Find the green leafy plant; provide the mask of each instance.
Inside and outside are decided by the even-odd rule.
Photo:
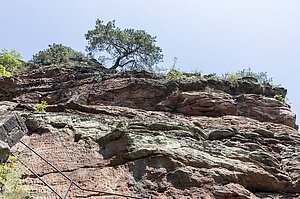
[[[235,80],[245,77],[252,77],[258,80],[259,83],[264,84],[270,84],[272,86],[276,86],[273,83],[273,78],[269,78],[267,74],[267,72],[261,72],[257,73],[252,71],[250,67],[249,68],[239,71],[231,73],[226,73],[221,76],[221,78],[232,81]]]
[[[177,81],[185,79],[187,76],[182,72],[178,70],[173,69],[169,69],[171,70],[166,74],[166,79],[169,81]]]
[[[178,69],[174,69],[174,67],[173,66],[165,76],[168,81],[184,81],[184,80],[188,81],[205,80],[207,79],[202,75],[202,71],[193,73],[185,73],[181,71]]]
[[[273,98],[281,102],[285,103],[285,98],[281,95],[275,95]]]
[[[161,48],[155,45],[156,38],[147,33],[143,30],[127,29],[122,30],[115,25],[115,21],[110,21],[106,24],[102,24],[104,22],[98,19],[96,21],[96,25],[94,30],[89,30],[85,36],[88,41],[87,51],[89,52],[90,56],[94,56],[95,53],[100,53],[99,60],[105,65],[111,65],[110,69],[116,70],[115,69],[125,68],[131,70],[135,69],[140,70],[148,69],[152,71],[154,65],[159,63],[163,58],[162,52]]]
[[[7,69],[8,71],[13,72],[18,72],[22,70],[22,61],[19,60],[22,58],[21,54],[14,49],[9,50],[5,48],[3,48],[0,52],[0,65],[1,65]]]
[[[38,112],[45,112],[46,105],[49,104],[45,101],[41,101],[41,103],[36,103],[38,104],[34,105],[35,110]]]
[[[17,158],[13,156],[9,156],[8,161],[4,163],[1,164],[0,169],[0,175],[1,193],[0,197],[4,197],[6,199],[21,199],[30,198],[28,191],[24,189],[21,179],[23,171],[22,171],[21,167],[22,166],[17,163]]]
[[[238,72],[234,72],[236,73],[227,73],[224,75],[224,79],[231,81],[237,80],[237,79],[241,78],[241,74]]]
[[[29,61],[35,65],[47,65],[54,64],[65,63],[71,60],[71,59],[81,61],[79,60],[83,60],[85,57],[83,53],[79,52],[76,51],[69,47],[65,46],[61,44],[57,44],[53,43],[52,45],[49,45],[49,48],[38,52],[36,55],[33,55],[32,59]]]
[[[4,66],[0,65],[0,76],[10,76],[10,72],[6,71],[6,68]]]

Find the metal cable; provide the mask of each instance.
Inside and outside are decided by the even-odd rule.
[[[19,161],[27,168],[36,176],[48,187],[57,195],[62,199],[66,198],[66,197],[71,186],[73,184],[78,188],[83,191],[92,192],[94,192],[105,195],[111,195],[123,197],[127,198],[142,199],[149,199],[147,198],[139,197],[127,195],[115,193],[106,192],[104,191],[94,190],[82,188],[69,177],[62,172],[62,171],[57,168],[47,160],[39,154],[26,144],[23,141],[19,140],[21,143],[44,161],[58,172],[67,179],[71,182],[64,198],[62,197],[49,185],[37,174],[24,163],[18,158]]]

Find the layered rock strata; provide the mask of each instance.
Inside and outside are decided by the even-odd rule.
[[[25,122],[28,133],[21,139],[70,177],[82,187],[104,191],[157,199],[182,198],[190,199],[207,198],[217,199],[238,198],[300,198],[300,160],[299,156],[300,146],[300,136],[295,124],[295,114],[291,112],[288,105],[271,98],[276,94],[286,95],[284,89],[270,87],[261,89],[251,80],[240,80],[234,85],[215,80],[192,82],[169,82],[148,72],[126,72],[100,78],[99,73],[92,68],[49,68],[40,69],[11,78],[0,79],[0,110],[8,110],[19,114]],[[62,195],[66,192],[69,182],[18,142],[11,150],[31,167]],[[35,192],[38,198],[55,198],[49,189],[45,186],[29,171],[23,177],[26,187]],[[68,198],[100,198],[99,194],[92,192],[84,192],[72,186]],[[37,113],[34,109],[34,104],[45,99],[50,105],[46,107],[46,113]],[[216,89],[212,92],[203,92],[208,84]],[[217,91],[221,87],[223,92]]]
[[[124,72],[113,75],[102,75],[101,68],[89,67],[60,67],[48,66],[10,78],[0,78],[0,100],[6,100],[24,103],[38,103],[42,100],[46,101],[50,104],[56,104],[74,101],[82,104],[91,105],[108,105],[123,106],[147,110],[159,110],[176,111],[185,114],[214,116],[231,115],[239,115],[253,118],[263,121],[271,121],[277,123],[282,123],[292,127],[296,128],[295,119],[295,114],[291,112],[289,105],[280,102],[270,98],[276,95],[286,96],[286,89],[278,87],[272,87],[269,85],[260,85],[253,79],[245,78],[231,82],[224,80],[216,80],[212,79],[187,82],[181,82],[167,81],[163,77],[143,71]],[[211,93],[203,92],[207,86],[215,90]]]
[[[224,116],[215,118],[203,116],[186,116],[153,111],[148,111],[112,106],[80,106],[69,108],[62,105],[60,110],[56,107],[55,112],[41,113],[35,113],[25,112],[21,113],[29,130],[30,134],[21,139],[79,183],[82,187],[146,197],[159,198],[265,198],[276,197],[295,198],[300,191],[299,155],[300,137],[296,130],[285,125],[259,121],[241,116]],[[64,193],[68,182],[23,146],[18,143],[12,150],[24,160],[60,193]],[[44,186],[29,172],[26,178],[26,184],[37,193],[51,194],[51,192]],[[70,198],[98,198],[95,194],[81,191],[73,187],[70,194]]]
[[[296,123],[295,125],[296,115],[290,110],[290,106],[275,99],[261,96],[256,94],[243,94],[236,96],[232,96],[228,94],[221,92],[199,92],[196,91],[192,92],[183,92],[175,93],[171,95],[165,100],[157,104],[156,107],[157,110],[169,111],[181,113],[185,115],[212,116],[237,115],[241,116],[250,117],[258,120],[263,122],[265,121],[277,123],[281,123],[294,128],[297,128]]]

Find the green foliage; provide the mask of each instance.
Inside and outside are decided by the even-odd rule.
[[[38,102],[36,105],[34,105],[35,110],[38,112],[45,112],[45,110],[47,103],[46,101],[41,101],[40,105]]]
[[[177,59],[175,56],[173,67],[166,73],[165,78],[169,81],[196,81],[200,80],[204,81],[209,79],[220,80],[224,79],[233,82],[244,77],[252,77],[256,79],[257,79],[258,83],[266,85],[271,85],[272,87],[276,87],[273,83],[273,79],[268,77],[266,72],[262,72],[258,73],[252,72],[250,68],[235,72],[231,73],[226,73],[218,77],[216,73],[205,75],[201,72],[203,71],[198,72],[196,71],[193,73],[185,73],[181,71],[178,69],[174,69],[175,65],[176,66]],[[280,99],[279,97],[276,98]]]
[[[4,66],[0,65],[0,76],[10,76],[10,72],[6,71],[6,68]]]
[[[232,81],[235,80],[245,77],[253,77],[257,79],[259,83],[264,84],[269,84],[273,86],[274,86],[273,82],[273,78],[269,78],[267,74],[267,72],[262,72],[256,73],[251,70],[251,68],[247,68],[249,69],[244,69],[240,71],[232,73],[226,73],[222,75],[222,78],[228,80]]]
[[[169,69],[171,70],[167,73],[166,78],[168,81],[177,81],[185,79],[187,76],[182,72],[178,70],[173,69]]]
[[[285,103],[285,98],[281,95],[275,95],[273,98],[281,102]]]
[[[168,70],[170,71],[165,75],[165,78],[169,81],[188,81],[205,80],[209,78],[204,78],[206,77],[202,75],[202,71],[197,72],[197,71],[194,73],[185,73],[177,69],[172,68],[172,69]]]
[[[31,62],[35,65],[46,65],[62,63],[68,62],[71,59],[77,60],[81,60],[85,58],[85,56],[81,53],[76,51],[69,47],[67,47],[61,44],[57,44],[53,43],[52,45],[49,45],[49,48],[45,50],[40,51],[35,55],[33,55],[33,57],[31,60]]]
[[[224,79],[231,81],[233,81],[241,78],[241,74],[238,72],[234,72],[236,73],[225,73],[225,75]]]
[[[9,199],[19,199],[30,198],[28,191],[27,191],[23,188],[21,179],[22,175],[21,167],[20,166],[17,162],[17,158],[13,156],[9,156],[8,162],[1,164],[0,169],[0,175],[1,193],[0,197],[2,198]]]
[[[156,37],[153,37],[147,33],[143,30],[126,29],[122,30],[118,27],[115,26],[115,21],[110,21],[105,25],[102,20],[97,19],[95,29],[89,31],[85,36],[88,41],[87,51],[89,52],[91,57],[96,52],[100,52],[99,60],[105,65],[107,61],[112,65],[109,69],[125,68],[131,70],[135,69],[140,70],[146,69],[153,70],[153,66],[161,61],[162,61],[163,57],[161,48],[155,45]]]
[[[203,77],[206,81],[206,79],[210,79],[217,80],[221,78],[217,77],[216,73],[211,73],[213,74],[203,75]]]
[[[1,65],[7,69],[8,71],[13,72],[17,72],[21,70],[22,63],[23,62],[19,60],[22,58],[21,54],[14,49],[9,50],[5,48],[3,48],[0,52],[0,65]]]

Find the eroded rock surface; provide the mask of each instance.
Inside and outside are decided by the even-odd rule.
[[[297,131],[284,125],[265,122],[263,123],[256,120],[239,116],[226,116],[213,118],[204,116],[192,116],[174,115],[163,112],[147,111],[111,106],[91,106],[83,112],[73,107],[70,109],[65,107],[59,112],[37,113],[25,112],[21,113],[29,130],[30,134],[22,139],[24,141],[85,188],[96,189],[147,197],[158,198],[262,198],[268,198],[267,193],[275,193],[280,196],[295,198],[300,191],[300,162],[299,155],[300,137]],[[66,188],[67,181],[62,178],[48,166],[35,157],[29,150],[18,144],[12,149],[21,157],[32,167],[58,190],[63,194]],[[46,193],[50,192],[29,172],[26,181],[34,191]],[[71,198],[97,198],[94,194],[80,191],[74,187],[70,194]],[[101,113],[94,110],[106,109]]]
[[[295,128],[297,128],[295,124],[296,118],[296,114],[291,111],[290,106],[286,104],[272,98],[264,97],[259,95],[255,95],[251,94],[247,95],[243,94],[236,97],[237,106],[238,110],[238,114],[242,116],[251,117],[259,120],[260,121],[267,121],[277,123],[281,123],[289,126]]]
[[[175,93],[171,95],[165,100],[156,105],[156,110],[171,111],[181,113],[187,115],[212,116],[236,115],[250,117],[258,120],[263,122],[267,121],[268,122],[281,123],[294,128],[298,128],[295,123],[296,119],[296,115],[291,111],[290,106],[275,99],[255,94],[244,94],[236,96],[232,96],[228,94],[220,92],[214,92],[210,93],[206,92],[199,92],[196,91],[192,92],[183,92]]]
[[[290,111],[289,106],[276,100],[259,96],[259,88],[252,86],[243,95],[241,87],[252,83],[236,83],[241,90],[226,93],[222,92],[203,92],[200,87],[204,82],[180,84],[164,81],[150,73],[141,72],[125,73],[99,79],[99,72],[95,75],[94,70],[65,68],[61,69],[48,68],[21,75],[12,81],[12,89],[0,94],[1,100],[0,109],[16,112],[23,118],[29,133],[21,139],[70,177],[77,183],[84,188],[144,197],[150,197],[159,199],[184,198],[188,199],[209,198],[216,199],[239,198],[300,198],[300,134],[295,128],[295,115]],[[23,160],[59,192],[64,195],[69,182],[36,156],[19,142],[11,150]],[[24,179],[25,185],[35,192],[48,198],[51,192],[30,172],[26,172]],[[81,191],[73,185],[68,198],[102,198],[97,193]],[[46,107],[46,113],[37,113],[32,106],[40,100],[46,100],[50,105]],[[210,81],[210,85],[220,86],[219,82]],[[269,93],[278,93],[270,88]]]

